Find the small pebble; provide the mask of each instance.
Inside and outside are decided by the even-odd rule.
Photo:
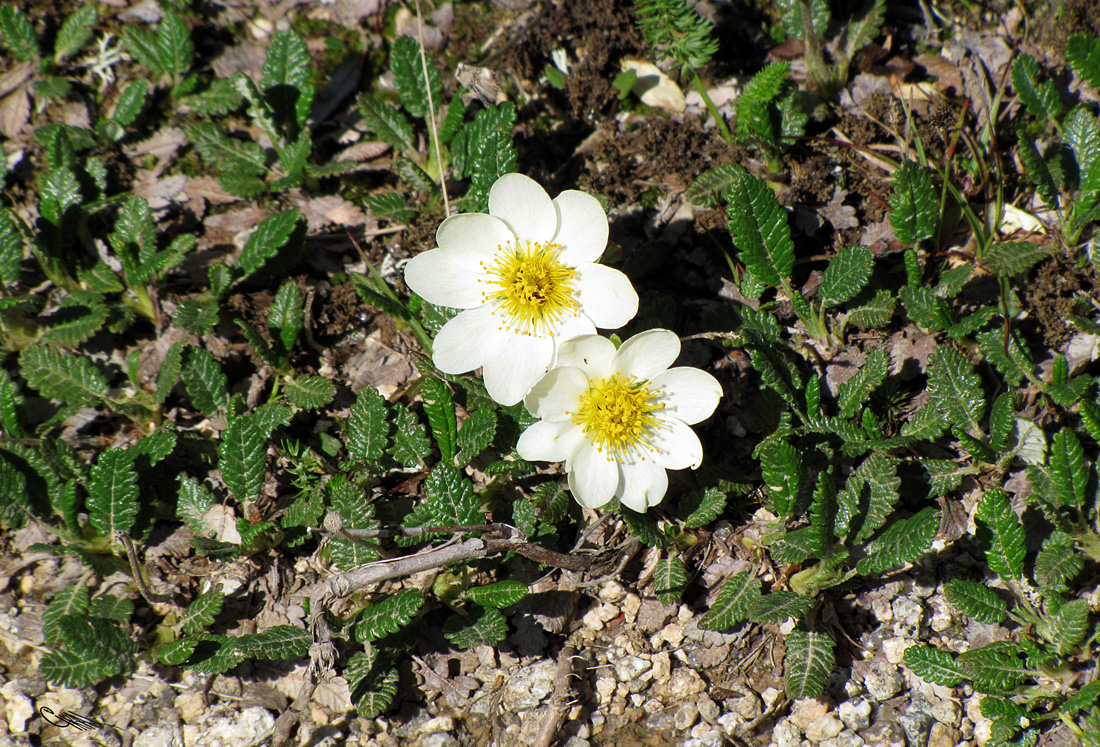
[[[844,726],[840,719],[836,715],[828,714],[810,723],[805,732],[805,738],[811,742],[819,743],[825,740],[836,736],[843,730]]]
[[[881,702],[888,700],[898,694],[904,686],[905,679],[896,666],[883,662],[877,662],[872,664],[864,679],[864,684],[870,697],[876,701]]]
[[[838,709],[838,714],[841,721],[850,729],[857,732],[869,727],[871,722],[872,708],[872,703],[862,697],[841,703]]]

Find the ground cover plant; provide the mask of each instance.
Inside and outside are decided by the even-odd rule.
[[[0,209],[0,540],[4,545],[4,728],[52,740],[66,733],[28,705],[53,703],[115,727],[189,737],[223,728],[229,705],[262,685],[255,739],[289,745],[324,738],[382,744],[627,743],[645,728],[670,743],[871,740],[894,728],[911,744],[1100,744],[1096,563],[1100,559],[1097,226],[1100,221],[1100,19],[1084,5],[891,9],[884,3],[569,0],[558,4],[348,4],[229,8],[184,2],[44,5],[0,2],[0,118],[5,202]],[[111,721],[140,680],[167,694],[132,723]],[[906,684],[879,697],[881,671]]]

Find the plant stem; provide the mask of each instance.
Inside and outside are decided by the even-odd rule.
[[[813,24],[813,18],[809,0],[799,0],[802,24],[804,48],[804,56],[809,72],[815,83],[822,99],[828,100],[832,95],[830,83],[820,45]]]
[[[733,141],[731,133],[724,119],[720,114],[705,88],[697,72],[693,68],[692,73],[692,81],[695,88],[700,95],[710,114],[717,126],[721,136],[728,146],[733,146]]]

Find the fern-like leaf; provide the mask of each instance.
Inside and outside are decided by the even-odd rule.
[[[740,251],[739,258],[750,272],[768,286],[778,286],[790,276],[794,263],[794,249],[786,213],[765,181],[742,170],[737,172],[735,184],[725,195],[725,199],[730,208],[728,225],[735,245]]]
[[[102,453],[90,474],[87,503],[90,523],[105,536],[113,537],[115,533],[128,531],[137,517],[138,509],[138,478],[131,453],[113,447]]]
[[[857,564],[857,568],[861,574],[880,573],[913,561],[929,550],[939,528],[940,518],[939,510],[927,507],[914,516],[898,521],[892,525],[880,536],[867,545],[865,549],[866,557]]]
[[[945,592],[949,601],[962,612],[981,622],[992,624],[1000,623],[1007,614],[1007,605],[994,591],[982,584],[961,579],[952,579],[945,586]]]
[[[894,178],[894,195],[890,200],[891,211],[889,220],[899,241],[907,245],[913,245],[934,235],[938,218],[938,204],[929,171],[915,162],[905,161],[896,172]]]
[[[928,682],[948,687],[954,687],[963,681],[967,675],[965,670],[950,653],[925,645],[907,647],[904,653],[904,661],[907,667],[920,677]]]
[[[975,518],[979,525],[978,541],[985,551],[988,564],[993,571],[1005,579],[1018,577],[1022,573],[1025,554],[1024,533],[1019,517],[1014,512],[1007,496],[1001,489],[988,491],[979,503]]]
[[[833,651],[835,642],[825,633],[795,629],[786,639],[785,674],[786,696],[794,699],[818,697],[823,691],[835,662]]]
[[[748,618],[748,610],[753,600],[760,596],[760,581],[749,572],[745,571],[737,574],[724,583],[717,597],[706,614],[700,619],[699,627],[703,629],[721,631],[730,629],[740,622]]]

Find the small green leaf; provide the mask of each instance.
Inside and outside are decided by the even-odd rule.
[[[437,378],[428,376],[422,379],[422,394],[424,411],[428,418],[435,441],[440,450],[443,461],[447,463],[453,462],[456,455],[456,445],[458,433],[454,402],[449,388],[446,383]]]
[[[683,517],[683,525],[685,529],[693,529],[705,526],[716,520],[724,511],[727,501],[727,494],[723,491],[716,488],[709,488],[702,492],[696,491],[690,494],[681,501],[679,508],[679,513]]]
[[[42,631],[46,644],[52,646],[59,646],[62,640],[59,619],[71,615],[82,616],[86,615],[90,606],[89,592],[86,583],[76,583],[65,587],[56,594],[42,614]]]
[[[1088,601],[1084,599],[1075,599],[1062,605],[1055,616],[1050,621],[1052,640],[1059,654],[1065,656],[1074,652],[1085,638],[1089,631],[1088,619],[1089,615]]]
[[[728,228],[739,251],[739,258],[750,272],[768,286],[777,286],[791,275],[794,263],[794,247],[791,238],[787,215],[766,182],[742,170],[737,172],[735,184],[726,194],[725,199],[730,208]]]
[[[1100,126],[1095,115],[1085,106],[1079,104],[1066,118],[1063,126],[1064,140],[1072,149],[1078,169],[1078,185],[1081,192],[1095,192],[1100,190]]]
[[[889,220],[899,241],[906,245],[913,245],[934,235],[938,219],[938,204],[930,172],[913,161],[905,161],[894,174],[894,195],[889,201],[891,209]]]
[[[1055,532],[1043,542],[1043,546],[1036,558],[1034,569],[1035,580],[1042,586],[1058,593],[1066,592],[1070,583],[1084,567],[1084,557],[1076,550],[1074,540],[1063,532]]]
[[[709,169],[700,174],[688,189],[685,196],[690,203],[704,207],[714,207],[722,196],[735,185],[740,167],[729,165],[724,165]]]
[[[247,658],[274,660],[302,658],[306,656],[313,641],[313,636],[306,630],[300,627],[288,625],[277,625],[258,633],[249,634],[233,639],[238,652]]]
[[[1019,577],[1023,570],[1025,552],[1023,528],[1006,495],[1002,490],[996,489],[986,493],[979,503],[975,518],[979,523],[978,540],[984,551],[990,568],[1003,578],[1007,579]]]
[[[406,468],[411,468],[424,465],[426,460],[431,453],[431,444],[426,435],[424,426],[418,422],[414,414],[404,407],[394,407],[390,409],[393,427],[392,445],[390,449],[391,455]]]
[[[731,629],[738,623],[748,618],[748,612],[753,600],[760,596],[760,581],[747,570],[737,574],[724,583],[718,595],[708,611],[699,621],[699,627],[708,630],[722,631]]]
[[[873,452],[849,477],[843,490],[838,495],[838,509],[835,530],[837,537],[846,537],[850,546],[868,538],[883,525],[898,501],[901,480],[896,473],[896,461],[882,452]]]
[[[178,518],[186,523],[196,536],[207,536],[213,534],[214,530],[205,521],[203,516],[216,502],[214,495],[204,484],[191,477],[181,474],[178,479],[179,485],[176,513]]]
[[[802,469],[799,451],[790,443],[777,439],[768,439],[757,448],[757,455],[760,460],[763,479],[776,513],[783,517],[787,516],[799,494],[801,487]]]
[[[896,303],[894,296],[888,291],[881,288],[869,302],[848,312],[844,318],[846,323],[857,327],[874,328],[880,328],[886,326],[892,317]]]
[[[505,580],[489,585],[467,589],[463,596],[479,605],[501,609],[520,602],[529,592],[527,584],[514,580]]]
[[[1100,40],[1085,33],[1077,33],[1071,35],[1067,41],[1065,50],[1066,56],[1075,72],[1095,89],[1100,90]]]
[[[861,291],[870,277],[874,261],[874,255],[867,246],[857,245],[839,252],[826,268],[822,276],[822,281],[818,291],[823,307],[835,306],[851,299]]]
[[[1017,687],[1026,679],[1027,675],[1022,663],[1017,656],[1002,650],[995,645],[989,645],[980,649],[970,650],[959,655],[958,662],[973,681],[974,690],[988,694],[1009,696],[1014,694]]]
[[[866,557],[857,564],[857,568],[861,574],[880,573],[913,561],[929,550],[939,528],[940,518],[940,510],[927,506],[914,516],[895,522],[880,536],[868,544],[865,548]]]
[[[474,412],[464,421],[457,435],[457,441],[460,462],[467,464],[491,444],[496,432],[497,424],[496,412],[487,407],[482,407]]]
[[[324,407],[332,401],[337,391],[332,381],[321,376],[311,375],[303,375],[289,380],[286,384],[286,392],[288,400],[296,407],[303,409],[315,409]]]
[[[949,346],[942,345],[937,347],[930,357],[928,369],[928,389],[933,406],[943,414],[948,423],[972,434],[980,431],[979,424],[984,415],[985,402],[980,379],[963,356]]]
[[[171,642],[154,650],[154,656],[160,663],[170,666],[180,666],[191,657],[200,642],[200,638],[183,638]]]
[[[362,717],[372,719],[377,718],[389,707],[397,693],[400,676],[397,667],[386,659],[371,663],[371,657],[360,651],[352,657],[345,673],[352,690],[352,699],[356,704],[356,712]]]
[[[1040,153],[1035,144],[1022,130],[1019,134],[1019,144],[1018,153],[1026,175],[1034,186],[1039,196],[1047,206],[1056,208],[1060,206],[1058,185],[1047,161]]]
[[[660,560],[656,565],[653,578],[654,593],[663,605],[672,605],[678,603],[684,591],[687,579],[686,569],[682,561],[676,557],[668,557]]]
[[[782,622],[790,618],[800,619],[814,604],[814,598],[802,595],[792,591],[777,591],[770,594],[758,596],[748,603],[748,618],[757,623]]]
[[[786,639],[785,674],[785,684],[786,696],[793,699],[819,697],[823,691],[835,663],[833,650],[836,643],[827,634],[796,629],[791,632]]]
[[[455,140],[455,149],[459,149],[459,139],[464,150],[461,161],[466,177],[470,179],[470,185],[463,199],[472,205],[473,209],[484,209],[487,205],[489,189],[502,175],[516,171],[517,165],[517,154],[510,132],[515,121],[515,107],[511,101],[479,111],[473,122],[467,125]],[[456,171],[460,159],[456,153]]]
[[[397,192],[386,192],[379,194],[365,196],[364,200],[371,211],[376,217],[393,220],[402,223],[408,222],[416,213],[415,209],[409,207],[406,199]]]
[[[1089,486],[1093,480],[1092,467],[1085,455],[1084,450],[1075,432],[1068,428],[1064,428],[1054,436],[1050,456],[1050,473],[1054,483],[1058,505],[1063,506],[1070,506],[1080,509],[1090,500]]]
[[[181,373],[182,380],[194,406],[208,418],[227,411],[229,402],[228,389],[228,381],[219,364],[210,354],[198,347],[189,347],[187,352]]]
[[[767,65],[752,77],[735,101],[736,136],[739,141],[751,143],[755,140],[768,146],[775,147],[778,143],[778,135],[773,117],[774,103],[789,86],[790,62],[774,62]]]
[[[115,533],[128,531],[137,517],[138,509],[138,476],[134,468],[133,459],[129,452],[114,447],[102,453],[90,474],[87,502],[90,523],[105,536],[113,538]]]
[[[496,608],[477,607],[468,617],[458,614],[453,615],[444,622],[442,629],[445,637],[453,644],[462,649],[468,649],[480,645],[494,646],[506,637],[508,632],[507,620]]]
[[[665,548],[668,543],[668,538],[660,529],[656,520],[653,516],[645,512],[637,512],[625,506],[620,506],[620,514],[627,526],[631,535],[637,538],[647,545],[652,547]]]
[[[359,393],[352,407],[348,423],[348,435],[347,446],[350,453],[355,459],[376,463],[383,457],[389,438],[390,426],[387,420],[387,408],[384,398],[372,387],[366,385]]]
[[[1058,710],[1059,713],[1072,714],[1088,708],[1094,704],[1100,696],[1100,681],[1095,680],[1082,686],[1078,692],[1066,699]]]
[[[374,507],[363,489],[341,477],[329,480],[325,485],[327,501],[339,515],[345,529],[372,529],[378,527],[378,522],[374,517]],[[376,560],[380,557],[376,546],[366,542],[354,542],[343,537],[334,537],[329,542],[329,552],[332,563],[342,571],[349,571],[362,565]]]
[[[307,121],[313,103],[314,89],[311,79],[311,60],[307,44],[292,30],[278,31],[271,39],[262,72],[260,87],[273,115],[277,127],[291,139],[295,139]]]
[[[368,94],[359,97],[358,108],[364,122],[369,129],[397,152],[415,152],[416,148],[413,129],[404,114],[395,107]]]
[[[885,381],[889,367],[889,356],[883,348],[873,348],[868,352],[865,362],[855,374],[846,381],[840,385],[837,397],[841,417],[848,418],[852,417],[860,407],[864,405],[875,389]]]
[[[225,484],[238,502],[242,503],[256,499],[261,491],[266,470],[267,455],[266,450],[266,434],[249,418],[237,418],[222,432],[222,440],[218,448],[219,464]]]
[[[94,649],[76,652],[62,649],[47,652],[42,658],[39,664],[39,673],[48,681],[58,686],[80,688],[99,683],[103,680],[122,672],[123,668],[118,662],[102,656],[102,652]]]
[[[991,246],[982,256],[982,261],[986,268],[995,275],[1004,276],[1010,276],[1024,273],[1036,264],[1049,256],[1049,252],[1044,248],[1032,242],[999,242]]]
[[[397,632],[406,627],[419,611],[424,602],[424,594],[415,588],[406,588],[372,603],[361,612],[355,624],[355,638],[359,641],[372,641]]]
[[[269,309],[267,320],[271,329],[276,332],[283,349],[288,352],[293,350],[296,340],[304,325],[305,312],[301,293],[296,282],[288,279],[279,289]]]
[[[282,248],[286,246],[298,224],[300,217],[297,207],[275,213],[263,220],[249,237],[237,261],[235,268],[241,277],[247,277],[259,269]]]
[[[191,634],[199,633],[214,622],[216,615],[221,611],[225,598],[223,594],[216,591],[212,591],[197,597],[188,607],[181,620],[181,628],[184,633]]]
[[[951,579],[945,586],[945,592],[949,601],[962,612],[981,622],[992,624],[1000,623],[1007,614],[1007,604],[991,589],[982,584],[961,579]]]
[[[166,71],[159,57],[159,52],[157,44],[157,37],[148,29],[128,24],[122,28],[122,37],[125,50],[137,63],[155,74],[162,74]]]
[[[1037,117],[1041,123],[1049,119],[1057,119],[1063,108],[1052,81],[1047,81],[1041,84],[1038,81],[1040,70],[1038,63],[1031,54],[1022,53],[1014,59],[1011,68],[1011,78],[1018,97],[1031,115]]]
[[[802,13],[803,7],[799,0],[778,0],[778,8],[781,14],[782,23],[788,34],[798,40],[804,40],[805,24]],[[832,18],[828,0],[811,0],[810,5],[811,25],[819,39],[825,34]]]
[[[190,70],[194,54],[194,45],[191,39],[190,30],[182,18],[174,12],[167,12],[158,27],[156,41],[156,52],[162,71],[171,75],[178,76]]]
[[[72,406],[84,406],[97,403],[108,395],[107,379],[92,362],[83,356],[50,348],[32,346],[24,350],[20,357],[20,369],[29,386],[45,397],[58,400]]]
[[[66,17],[61,26],[54,44],[54,61],[59,64],[65,59],[71,57],[80,51],[92,36],[93,28],[98,23],[98,14],[95,6],[91,4],[77,6],[75,11]]]
[[[907,648],[904,653],[904,659],[905,665],[920,677],[928,682],[948,687],[954,687],[963,681],[967,677],[966,672],[950,653],[925,645],[918,645]]]
[[[440,463],[434,467],[424,482],[427,501],[417,513],[430,525],[439,526],[466,525],[484,523],[485,517],[480,500],[468,478],[448,463]]]
[[[40,46],[32,24],[25,14],[12,2],[4,2],[0,7],[0,38],[5,46],[22,62],[34,62],[40,57]]]
[[[390,50],[390,65],[394,78],[394,85],[406,110],[411,115],[418,118],[425,118],[430,115],[429,100],[438,111],[442,103],[442,87],[440,75],[432,60],[422,61],[420,44],[410,36],[402,35],[395,40]],[[424,75],[426,63],[428,78]]]

